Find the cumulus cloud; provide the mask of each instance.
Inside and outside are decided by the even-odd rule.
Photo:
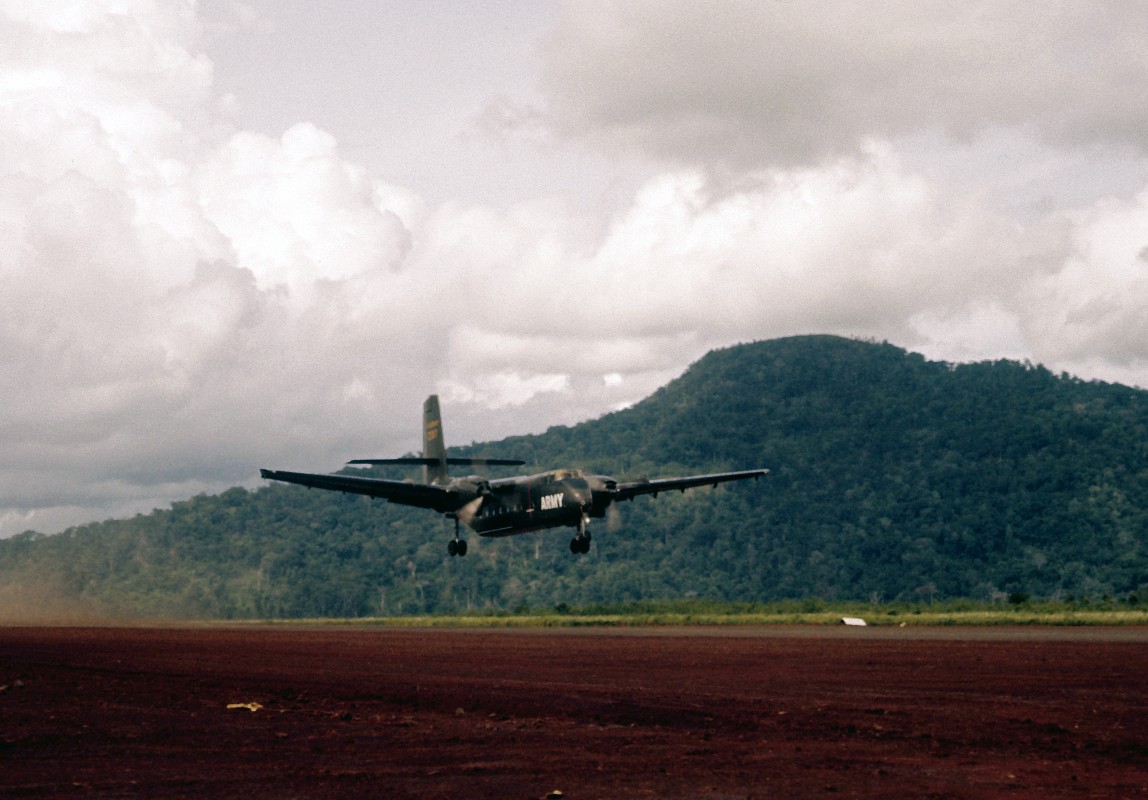
[[[314,126],[301,123],[277,140],[226,128],[211,90],[211,64],[197,49],[199,34],[193,4],[67,3],[41,6],[6,4],[0,34],[7,41],[0,70],[0,139],[6,150],[0,197],[0,380],[6,402],[0,428],[5,444],[0,464],[6,520],[31,520],[51,528],[87,510],[127,507],[250,478],[251,458],[284,451],[268,442],[297,442],[322,423],[335,441],[364,434],[362,421],[349,421],[367,395],[342,391],[362,371],[378,380],[384,367],[357,364],[366,348],[380,344],[368,329],[346,332],[356,299],[352,279],[394,269],[411,243],[403,223],[383,206],[387,190],[340,157],[332,139]],[[402,367],[390,369],[387,379],[402,380]]]
[[[1056,362],[1091,366],[1093,372],[1100,361],[1124,368],[1148,364],[1148,188],[1128,201],[1107,200],[1073,215],[1071,250],[1052,273],[1041,276],[1028,287],[1024,297],[1031,308],[1043,310],[1024,319],[1041,356]]]
[[[238,261],[254,271],[263,286],[286,285],[294,296],[306,293],[318,279],[336,281],[381,270],[397,268],[410,245],[410,236],[397,215],[380,205],[373,183],[360,168],[340,158],[335,138],[311,124],[303,122],[287,130],[279,140],[249,133],[234,134],[197,172],[196,183],[204,215],[230,242]]]

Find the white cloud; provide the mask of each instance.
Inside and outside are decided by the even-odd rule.
[[[867,334],[930,307],[940,308],[1015,290],[1023,279],[1022,258],[1046,243],[1032,241],[1027,231],[957,197],[949,197],[905,170],[887,151],[877,150],[864,159],[846,159],[819,169],[764,173],[739,192],[716,197],[696,172],[661,177],[639,195],[633,207],[617,222],[594,260],[593,284],[605,288],[604,297],[623,299],[597,304],[593,314],[609,329],[637,335],[666,332],[689,333],[707,347],[741,336],[766,337],[803,329],[848,331]]]
[[[254,271],[262,286],[288,285],[293,296],[309,294],[316,280],[340,280],[371,272],[397,268],[410,244],[409,234],[396,214],[378,206],[373,182],[356,166],[340,158],[334,138],[307,122],[291,127],[277,142],[255,134],[238,133],[199,171],[197,182],[204,214],[228,239],[239,262]]]
[[[1095,366],[1101,360],[1118,367],[1148,366],[1148,188],[1129,201],[1107,200],[1073,215],[1072,249],[1057,270],[1034,281],[1026,294],[1027,308],[1040,311],[1026,316],[1025,321],[1040,356],[1058,363]]]
[[[520,407],[540,394],[568,391],[569,379],[567,375],[558,373],[525,375],[518,371],[508,370],[479,376],[471,385],[446,381],[441,384],[444,388],[444,400],[450,402],[477,403],[495,410],[510,406]]]
[[[6,49],[0,65],[0,138],[9,152],[0,181],[0,379],[5,398],[0,503],[11,522],[41,508],[40,522],[102,512],[250,479],[253,459],[284,451],[284,443],[309,440],[320,425],[329,426],[321,455],[367,433],[360,410],[371,391],[341,393],[338,388],[355,379],[365,344],[383,351],[368,327],[350,331],[340,312],[355,303],[351,277],[394,268],[410,242],[404,225],[381,204],[383,196],[404,196],[376,184],[339,156],[333,139],[313,125],[295,126],[277,142],[255,134],[231,133],[214,119],[210,62],[195,50],[198,34],[193,5],[111,4],[106,7],[81,4],[0,18],[0,35],[23,46]],[[376,366],[360,384],[381,379]]]

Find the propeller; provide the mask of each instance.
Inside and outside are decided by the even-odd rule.
[[[617,481],[613,478],[601,475],[587,476],[587,483],[592,492],[611,497],[609,504],[605,506],[606,522],[607,531],[616,532],[622,526],[621,513],[614,496],[617,489]]]
[[[621,529],[622,525],[622,515],[617,503],[613,502],[606,508],[606,523],[607,531],[613,533]]]
[[[478,513],[485,499],[486,495],[480,494],[479,496],[460,507],[456,513],[456,518],[469,527],[472,521]],[[489,495],[489,486],[487,493]]]

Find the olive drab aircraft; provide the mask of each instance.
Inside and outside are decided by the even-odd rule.
[[[424,478],[422,483],[337,474],[317,474],[261,469],[262,478],[322,489],[365,495],[395,503],[431,509],[454,520],[454,538],[447,543],[450,556],[467,554],[467,541],[460,537],[460,522],[482,537],[503,537],[555,527],[574,527],[578,531],[569,543],[572,554],[589,553],[591,534],[587,527],[591,518],[604,518],[616,502],[665,492],[752,478],[757,479],[769,471],[762,469],[663,479],[622,482],[606,476],[586,474],[579,469],[559,469],[532,475],[492,479],[476,475],[452,478],[448,474],[448,466],[517,466],[526,463],[521,460],[447,457],[438,398],[433,394],[424,402],[423,457],[351,460],[351,465],[422,465]]]

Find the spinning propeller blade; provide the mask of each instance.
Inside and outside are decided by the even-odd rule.
[[[473,500],[462,506],[456,513],[458,519],[468,526],[470,526],[472,521],[478,513],[484,501],[484,496],[480,495]]]

